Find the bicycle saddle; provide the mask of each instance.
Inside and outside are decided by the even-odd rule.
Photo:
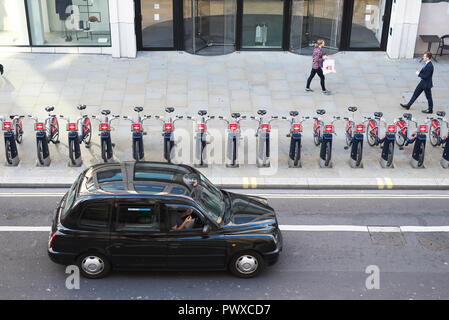
[[[375,112],[374,115],[376,118],[382,118],[383,117],[383,113],[381,112]]]
[[[136,112],[141,112],[145,109],[142,107],[135,107],[134,110]]]
[[[48,106],[50,107],[46,107],[45,109],[47,112],[51,112],[54,111],[55,108],[52,106]]]
[[[315,112],[319,115],[323,115],[327,112],[323,109],[319,109]]]
[[[408,113],[404,113],[403,116],[405,119],[410,120],[412,119],[412,114]]]
[[[258,109],[257,114],[261,116],[266,115],[267,111],[265,110],[259,110]]]
[[[436,116],[443,117],[447,114],[443,111],[439,111],[436,113],[438,115]]]
[[[111,112],[110,110],[103,110],[101,113],[101,114],[106,116],[112,113]]]
[[[77,106],[77,109],[81,111],[81,110],[85,110],[86,109],[86,105],[81,105]]]
[[[295,117],[299,115],[299,112],[297,111],[290,111],[289,115],[290,113],[290,116]]]
[[[357,107],[353,106],[349,106],[351,107],[348,107],[348,111],[351,112],[356,112],[357,111]]]
[[[242,115],[239,113],[232,113],[231,116],[232,118],[236,119],[240,117]]]
[[[167,107],[166,109],[165,107],[165,112],[170,113],[174,112],[176,110],[172,107]]]
[[[205,110],[199,110],[198,113],[198,115],[203,116],[207,114],[207,111]]]

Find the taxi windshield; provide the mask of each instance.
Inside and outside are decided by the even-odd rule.
[[[193,192],[193,197],[209,217],[217,223],[221,223],[222,221],[225,210],[225,204],[222,192],[210,182],[202,175],[200,173],[201,182],[195,188]]]

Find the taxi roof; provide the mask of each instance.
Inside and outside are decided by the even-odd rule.
[[[190,198],[190,196],[193,186],[185,181],[189,174],[198,172],[194,169],[185,165],[178,165],[159,162],[133,162],[128,162],[98,164],[86,170],[80,178],[78,189],[78,197],[97,195],[111,196],[128,195],[152,195],[177,196]]]

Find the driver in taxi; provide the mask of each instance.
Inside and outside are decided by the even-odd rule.
[[[174,213],[170,215],[170,220],[171,230],[175,231],[178,230],[183,230],[193,219],[191,215],[193,211],[191,208],[190,208],[180,213]]]

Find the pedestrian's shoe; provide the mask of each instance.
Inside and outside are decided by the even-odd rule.
[[[432,114],[433,112],[433,110],[432,110],[426,109],[428,110],[422,110],[422,112],[428,114]]]
[[[330,95],[331,93],[332,92],[328,90],[325,90],[321,92],[326,95]]]
[[[403,103],[399,104],[401,105],[401,107],[405,108],[407,110],[411,109],[410,108],[410,106],[405,104],[401,104]]]
[[[313,90],[309,88],[305,88],[305,92],[313,92]]]

